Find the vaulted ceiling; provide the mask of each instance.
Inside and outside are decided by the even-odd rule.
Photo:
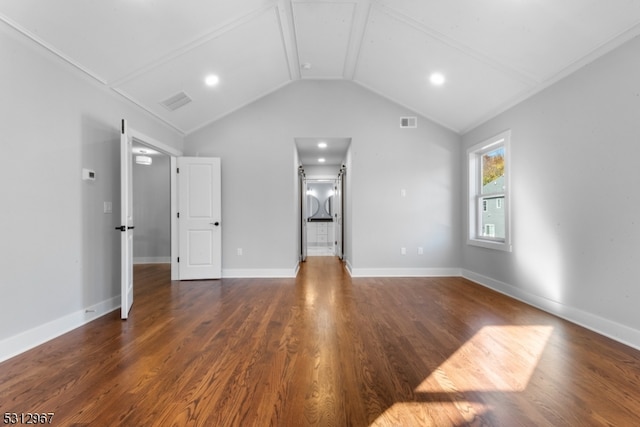
[[[544,88],[640,33],[640,1],[636,0],[220,0],[55,0],[1,0],[0,19],[186,135],[292,82],[302,79],[348,79],[455,131],[464,132]],[[444,83],[436,87],[428,78],[437,71],[444,76]],[[212,74],[220,78],[216,86],[207,86],[203,79]],[[186,104],[172,111],[162,104],[174,96],[175,105]]]

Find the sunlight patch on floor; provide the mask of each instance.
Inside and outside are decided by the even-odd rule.
[[[478,399],[483,393],[508,393],[521,392],[525,390],[545,350],[547,343],[553,332],[553,327],[544,325],[525,325],[521,326],[509,325],[499,326],[485,326],[429,375],[414,391],[419,394],[424,394],[427,401],[397,402],[380,415],[371,425],[380,426],[418,425],[423,426],[455,426],[480,422],[492,409],[491,405]],[[460,419],[443,418],[443,414],[457,413]]]
[[[531,325],[517,326],[513,325],[499,326],[492,325],[484,327],[451,356],[418,387],[415,391],[430,393],[476,391],[501,391],[516,392],[525,390],[545,349],[547,342],[553,331],[553,327],[544,325]]]

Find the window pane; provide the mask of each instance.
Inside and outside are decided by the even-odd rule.
[[[504,191],[504,170],[505,166],[504,161],[504,147],[500,147],[492,151],[483,154],[481,158],[482,166],[482,183],[481,194],[500,193]]]
[[[504,203],[504,196],[499,196],[497,197],[487,197],[481,199],[483,208],[481,214],[481,237],[486,237],[500,239],[505,239],[505,211],[502,207]]]

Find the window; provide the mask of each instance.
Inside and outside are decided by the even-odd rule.
[[[509,251],[511,250],[510,229],[509,194],[509,165],[510,131],[506,131],[472,147],[467,151],[469,172],[469,225],[468,244],[473,245]]]

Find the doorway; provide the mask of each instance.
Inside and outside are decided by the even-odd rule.
[[[171,227],[170,156],[144,144],[139,141],[134,141],[132,149],[132,160],[133,172],[132,176],[133,200],[133,216],[136,227],[133,236],[133,264],[155,264],[171,262]]]
[[[305,195],[304,202],[306,205],[306,217],[302,219],[306,222],[306,228],[307,256],[336,256],[338,251],[337,248],[338,240],[336,236],[337,227],[336,226],[338,202],[337,197],[337,184],[336,180],[317,179],[306,179],[304,185]]]
[[[174,172],[177,167],[177,158],[182,155],[182,152],[133,129],[127,129],[133,145],[140,148],[157,152],[159,156],[165,156],[169,163],[169,169],[167,172],[169,175],[169,184],[168,188],[160,191],[168,191],[170,207],[170,226],[170,248],[171,280],[179,280],[178,259],[179,250],[178,246],[177,211],[177,178]],[[135,158],[132,158],[133,162],[135,162]]]
[[[347,195],[345,191],[346,166],[348,162],[351,138],[321,137],[301,137],[295,139],[299,180],[298,202],[299,208],[298,222],[299,248],[299,259],[304,262],[308,256],[336,256],[345,261],[345,253],[346,229],[344,224]]]
[[[169,225],[170,235],[164,238],[165,249],[161,257],[171,264],[171,280],[185,280],[221,278],[221,192],[220,159],[204,157],[182,157],[180,152],[129,128],[128,133],[124,138],[130,141],[128,161],[130,170],[138,155],[133,153],[134,146],[146,152],[141,155],[148,158],[140,160],[153,163],[150,155],[154,150],[159,156],[168,158],[168,185],[165,177],[164,188],[159,188],[157,192],[166,194],[167,189],[170,197],[164,201],[169,203]],[[134,204],[131,198],[133,191],[133,177],[130,177],[128,187],[128,206],[125,210],[130,211]],[[129,270],[132,263],[132,248],[121,264]],[[127,229],[131,232],[135,227],[133,221]],[[166,258],[167,244],[170,248],[168,258]],[[178,180],[179,170],[183,172]],[[127,128],[123,120],[123,129]],[[162,215],[168,212],[164,209]]]

